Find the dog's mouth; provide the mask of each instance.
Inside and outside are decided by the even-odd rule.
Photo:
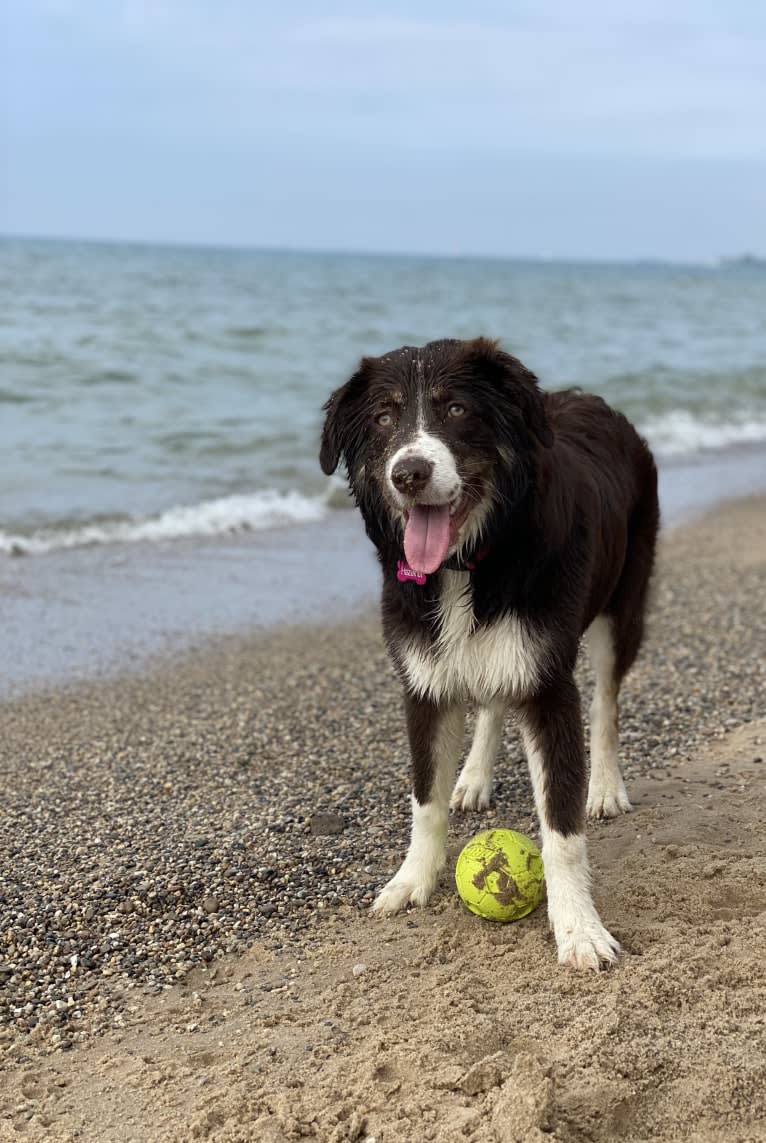
[[[415,504],[405,511],[404,551],[408,563],[413,570],[426,575],[435,572],[445,560],[451,547],[457,544],[459,532],[465,523],[471,510],[471,499],[466,495],[441,505]]]

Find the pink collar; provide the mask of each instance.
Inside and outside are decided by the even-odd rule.
[[[427,581],[427,575],[410,567],[406,560],[402,559],[397,562],[397,580],[402,583],[412,582],[422,587]],[[454,558],[443,565],[449,570],[462,570],[473,571],[478,563],[482,562],[488,556],[490,549],[489,545],[485,544],[476,553],[473,560],[458,564]]]

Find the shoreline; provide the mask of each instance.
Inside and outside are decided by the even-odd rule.
[[[84,548],[0,560],[0,598],[3,602],[5,664],[0,669],[0,700],[59,686],[77,685],[96,678],[112,679],[148,669],[154,660],[183,655],[222,639],[266,633],[280,626],[331,621],[341,623],[361,614],[379,595],[379,574],[375,555],[356,509],[332,510],[323,521],[231,536]],[[766,449],[751,447],[695,457],[659,466],[663,535],[743,496],[766,493]]]
[[[762,951],[766,920],[766,849],[760,827],[766,803],[763,647],[766,643],[766,500],[754,498],[728,506],[663,537],[645,646],[625,685],[621,706],[621,758],[635,813],[588,829],[598,904],[628,953],[614,972],[580,977],[557,968],[542,909],[516,926],[492,926],[460,910],[446,869],[432,908],[378,923],[365,915],[374,894],[402,858],[409,829],[407,749],[398,686],[387,662],[376,619],[275,628],[266,634],[228,638],[135,672],[1,703],[0,770],[6,827],[0,837],[0,1049],[7,1077],[0,1100],[0,1129],[33,1141],[214,1139],[366,1138],[362,1131],[396,1141],[513,1139],[514,1122],[528,1139],[689,1140],[688,1122],[697,1123],[694,1143],[723,1143],[748,1108],[754,1140],[764,1114],[766,1054],[757,1048],[766,984]],[[451,815],[449,861],[473,833],[497,823],[536,835],[529,784],[513,725],[508,723],[493,806],[488,814]],[[321,812],[338,815],[337,833],[315,830],[311,818]],[[590,679],[585,661],[577,671],[587,709]]]

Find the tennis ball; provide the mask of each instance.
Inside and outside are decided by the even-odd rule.
[[[515,831],[507,829],[494,829],[477,834],[462,850],[457,860],[455,877],[459,896],[472,912],[487,919],[505,922],[520,919],[535,909],[542,899],[544,888],[544,870],[539,850],[529,838]]]

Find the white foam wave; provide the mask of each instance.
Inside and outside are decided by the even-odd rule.
[[[321,520],[327,514],[330,491],[322,496],[308,497],[296,491],[281,493],[274,490],[263,490],[252,494],[237,495],[201,502],[195,505],[173,507],[153,517],[82,524],[65,529],[43,528],[26,535],[0,531],[0,553],[12,555],[37,555],[55,550],[107,544],[168,541],[182,538],[224,535]]]
[[[766,419],[757,417],[735,421],[715,421],[707,417],[703,419],[685,410],[676,411],[639,421],[639,428],[659,457],[687,455],[704,450],[716,450],[734,445],[766,441]]]

